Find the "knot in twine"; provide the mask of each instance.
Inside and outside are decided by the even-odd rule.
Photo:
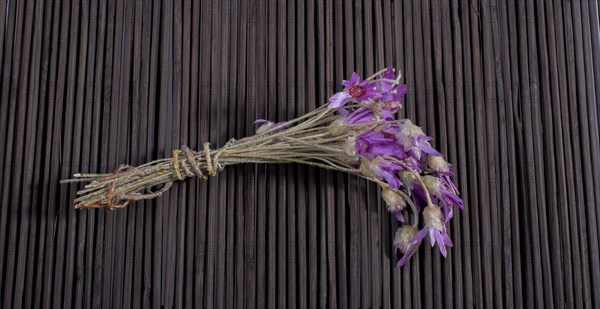
[[[194,153],[187,145],[183,145],[180,149],[174,149],[173,152],[172,166],[173,165],[176,177],[180,180],[184,180],[187,175],[195,175],[203,180],[207,180],[207,178],[204,174],[199,166],[199,162]],[[229,143],[222,148],[216,151],[215,155],[211,155],[210,144],[208,141],[203,144],[203,149],[207,166],[206,168],[209,176],[215,176],[218,169],[220,171],[224,169],[219,163],[219,158],[221,154],[227,147]],[[188,160],[184,160],[184,164],[181,164],[178,159],[179,153],[184,153]],[[185,171],[185,175],[182,175],[181,170],[181,166]],[[191,166],[193,173],[189,170]]]

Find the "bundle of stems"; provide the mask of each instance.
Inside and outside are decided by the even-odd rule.
[[[259,127],[256,135],[238,140],[232,139],[219,149],[209,149],[209,143],[204,143],[203,151],[194,151],[185,146],[173,151],[173,157],[154,161],[135,167],[124,165],[119,166],[113,174],[88,174],[78,173],[73,175],[73,179],[64,180],[60,183],[81,182],[90,182],[83,189],[77,192],[79,196],[75,201],[75,208],[123,208],[129,201],[155,198],[160,196],[172,186],[173,182],[190,177],[200,177],[204,179],[215,174],[226,166],[243,163],[301,163],[327,169],[333,169],[364,177],[357,169],[351,166],[344,153],[343,145],[351,134],[356,133],[351,131],[338,135],[331,135],[329,124],[341,117],[334,114],[335,110],[324,105],[309,113],[289,121],[276,124],[268,122]],[[154,187],[162,187],[159,191],[152,192]],[[364,125],[355,125],[356,129],[364,128]]]
[[[401,76],[389,67],[361,81],[357,73],[353,73],[351,79],[343,82],[345,89],[329,98],[330,103],[292,120],[277,123],[261,120],[255,135],[237,140],[232,139],[219,149],[210,149],[209,142],[203,143],[203,150],[195,151],[186,146],[173,150],[173,157],[154,161],[136,167],[121,165],[111,174],[75,174],[73,179],[65,180],[61,183],[88,182],[75,199],[75,208],[105,208],[110,210],[126,207],[130,201],[157,198],[172,187],[173,182],[191,177],[206,179],[229,165],[244,163],[299,163],[342,172],[361,177],[378,184],[382,190],[382,197],[397,220],[404,223],[405,214],[410,208],[412,215],[412,224],[405,224],[398,229],[394,242],[395,251],[401,256],[397,266],[404,265],[416,251],[422,239],[429,234],[432,245],[437,243],[441,252],[445,256],[447,246],[453,245],[446,231],[446,224],[452,217],[452,205],[463,207],[458,191],[450,179],[452,175],[451,165],[443,159],[442,155],[429,144],[431,138],[409,120],[397,120],[394,115],[401,107],[400,102],[409,88],[399,82]],[[420,214],[424,220],[424,226],[418,231]]]

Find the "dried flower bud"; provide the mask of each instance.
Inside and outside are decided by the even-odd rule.
[[[345,142],[344,141],[343,149],[347,156],[351,157],[355,157],[357,156],[356,145],[356,138],[353,136],[349,136]]]
[[[441,196],[442,192],[443,184],[442,182],[438,177],[430,175],[427,175],[422,177],[423,182],[430,193],[436,196]]]
[[[402,171],[398,172],[398,177],[399,175],[400,180],[408,189],[412,189],[414,185],[414,184],[418,183],[418,179],[416,177],[413,173],[413,172],[405,170],[406,171]]]
[[[267,131],[272,128],[274,123],[269,121],[267,122],[266,122],[257,128],[256,133],[258,135],[263,133]]]
[[[449,175],[453,174],[451,169],[452,167],[443,157],[439,156],[434,156],[428,155],[427,158],[427,163],[430,169],[441,174],[445,175]]]
[[[417,228],[409,225],[407,225],[399,228],[396,233],[393,244],[395,254],[399,254],[403,255],[397,263],[397,267],[400,267],[408,263],[410,259],[416,252],[420,243],[421,242],[414,242],[415,237],[418,232]]]
[[[389,189],[385,188],[382,193],[382,197],[388,206],[389,207],[394,208],[398,208],[403,209],[406,205],[406,203],[403,197],[399,194],[393,190]]]
[[[422,213],[425,221],[426,225],[441,231],[445,230],[444,219],[443,213],[440,208],[434,205],[430,204],[424,208]]]
[[[361,157],[361,159],[360,172],[364,175],[368,177],[375,177],[375,173],[373,172],[378,172],[376,171],[380,170],[376,163],[367,159]]]
[[[413,140],[420,137],[425,136],[425,133],[423,132],[421,127],[414,125],[408,118],[403,120],[399,120],[398,122],[400,125],[401,130],[397,133],[396,138],[400,141],[405,145],[413,145]]]
[[[417,228],[410,225],[401,226],[397,231],[395,235],[394,242],[394,248],[400,251],[400,253],[404,254],[410,251],[413,246],[412,241],[418,230]]]
[[[345,123],[344,118],[339,118],[330,123],[328,132],[333,136],[339,136],[345,134],[351,130],[349,129],[351,129],[349,125]]]
[[[402,211],[406,206],[406,202],[402,196],[395,191],[387,188],[382,191],[382,197],[388,206],[388,211],[394,215],[399,222],[404,222],[404,218],[402,212]]]

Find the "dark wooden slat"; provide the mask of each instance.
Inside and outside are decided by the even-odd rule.
[[[22,307],[22,294],[23,288],[25,252],[28,240],[29,216],[30,202],[21,199],[19,187],[28,188],[26,184],[20,182],[27,182],[31,175],[31,167],[27,163],[31,161],[31,155],[27,156],[24,151],[29,150],[30,154],[33,146],[30,138],[28,144],[19,143],[25,139],[26,130],[32,132],[32,124],[26,123],[27,112],[27,104],[18,104],[16,115],[16,128],[13,141],[14,145],[12,149],[13,153],[12,168],[24,171],[15,175],[12,180],[12,196],[10,204],[11,216],[8,239],[8,260],[6,264],[7,269],[5,277],[6,291],[4,298],[5,305],[17,307]],[[17,40],[18,44],[22,44],[20,55],[16,55],[14,65],[20,64],[19,68],[14,71],[11,99],[11,103],[33,101],[28,90],[29,81],[35,77],[28,73],[32,57],[33,23],[35,12],[35,3],[30,2],[18,9],[24,9],[24,21],[22,33],[22,41]],[[17,218],[20,218],[20,230],[17,224]],[[24,202],[24,207],[19,207],[20,202]],[[10,145],[7,149],[11,149]]]
[[[0,255],[0,261],[3,266],[0,270],[0,278],[2,286],[2,295],[4,307],[11,306],[12,300],[13,282],[12,267],[4,267],[14,264],[17,242],[10,236],[16,234],[17,216],[17,209],[11,206],[17,203],[11,201],[12,184],[9,178],[12,174],[13,168],[17,168],[14,163],[15,128],[19,125],[16,121],[17,107],[17,86],[19,75],[20,55],[23,38],[24,3],[11,3],[9,9],[8,44],[5,44],[9,50],[3,65],[3,69],[2,84],[3,101],[5,105],[4,111],[6,115],[4,120],[7,125],[6,133],[2,135],[4,139],[2,152],[3,168],[1,188],[4,193],[0,202],[2,209],[0,213],[0,244],[3,249]]]
[[[568,217],[568,214],[564,208],[559,206],[567,204],[567,193],[558,188],[567,188],[566,182],[564,156],[565,158],[562,125],[562,120],[560,116],[560,97],[558,71],[558,51],[553,47],[557,45],[558,38],[555,34],[554,18],[554,9],[551,3],[546,3],[545,8],[545,13],[548,29],[548,43],[551,89],[553,131],[555,132],[556,159],[557,165],[557,179],[558,204],[554,211],[559,211],[551,216],[555,216],[553,224],[557,227],[555,231],[559,231],[560,245],[562,260],[562,265],[552,267],[562,269],[564,273],[564,298],[557,297],[556,302],[556,307],[566,305],[566,306],[574,307],[573,292],[573,271],[570,246],[570,231],[565,226],[563,218]]]
[[[264,307],[272,308],[276,307],[278,292],[277,294],[278,280],[279,276],[277,271],[278,267],[277,244],[278,246],[277,222],[279,209],[277,201],[277,176],[273,167],[269,167],[267,171],[269,172],[267,185],[268,191],[266,194],[268,200],[266,204],[268,214],[267,223],[267,250],[266,267],[267,273],[266,298]],[[266,79],[267,83],[267,99],[266,97],[267,109],[266,114],[268,119],[277,119],[278,113],[278,109],[275,103],[278,99],[278,91],[280,83],[278,72],[278,61],[268,61],[266,65],[267,73]],[[278,35],[279,15],[279,5],[276,3],[272,5],[267,5],[267,10],[266,15],[269,22],[267,24],[267,48],[266,55],[268,59],[277,59],[279,51],[278,47],[279,41]],[[260,307],[260,296],[258,304]]]
[[[546,238],[542,245],[546,259],[552,258],[551,261],[546,260],[545,267],[545,272],[552,272],[548,269],[561,269],[560,260],[561,253],[558,226],[558,211],[556,179],[554,148],[552,115],[551,104],[551,91],[549,73],[549,59],[546,34],[546,23],[544,11],[544,7],[541,5],[536,7],[536,22],[540,25],[538,31],[539,42],[541,49],[539,61],[540,75],[540,97],[541,117],[543,121],[544,151],[545,156],[544,164],[547,201],[548,209],[543,213],[542,224],[549,227],[548,230],[549,235],[542,235]],[[548,278],[554,279],[552,284],[556,286],[553,290],[553,295],[554,301],[551,305],[559,308],[564,306],[564,290],[563,285],[564,281],[562,271],[557,271],[552,273]],[[553,220],[552,225],[546,222]]]
[[[45,98],[47,86],[48,60],[49,52],[42,52],[50,43],[51,17],[52,7],[50,3],[45,2],[37,4],[36,17],[39,21],[36,25],[36,38],[33,49],[34,49],[35,59],[30,71],[30,75],[36,75],[32,84],[30,93],[33,97],[29,99],[34,102],[33,106],[38,106],[37,120],[35,124],[35,136],[27,139],[34,139],[36,142],[34,149],[34,158],[30,158],[32,166],[31,171],[33,179],[32,179],[30,192],[23,190],[22,194],[31,194],[32,211],[31,212],[31,223],[28,231],[30,240],[27,248],[26,277],[24,285],[23,304],[24,308],[33,306],[34,300],[34,291],[36,271],[36,256],[34,253],[39,242],[39,235],[43,227],[41,215],[42,211],[40,205],[41,198],[40,194],[42,190],[38,185],[41,181],[43,167],[41,162],[43,153],[41,148],[43,145],[44,128],[46,117],[46,104],[40,104],[45,102]]]
[[[582,157],[582,146],[580,138],[581,134],[578,123],[579,119],[579,110],[582,108],[581,104],[570,104],[568,113],[571,132],[571,147],[573,162],[573,167],[572,171],[575,184],[575,190],[570,192],[576,192],[576,201],[575,205],[576,215],[572,216],[577,223],[571,225],[578,227],[576,231],[578,238],[581,251],[577,252],[581,270],[581,289],[583,306],[589,306],[591,301],[589,259],[586,253],[588,252],[588,244],[585,214],[585,201],[592,196],[585,192],[583,175],[584,171],[581,163]],[[578,51],[575,47],[573,43],[578,41],[576,38],[578,34],[574,25],[572,3],[568,2],[563,2],[563,9],[565,35],[566,63],[568,82],[568,95],[573,98],[577,98],[577,102],[586,100],[582,96],[581,89],[578,83],[583,81],[581,80],[582,76],[578,74],[578,70],[575,69],[580,60],[577,56]]]

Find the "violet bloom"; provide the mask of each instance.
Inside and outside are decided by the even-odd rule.
[[[413,244],[417,244],[427,235],[429,235],[432,248],[437,244],[441,253],[445,258],[447,255],[446,246],[450,247],[454,246],[450,238],[446,232],[445,224],[441,210],[436,206],[431,204],[424,208],[422,213],[425,221],[425,227],[416,234],[411,243]]]
[[[361,160],[360,171],[365,175],[373,177],[386,182],[390,188],[395,189],[401,186],[400,180],[396,177],[395,173],[404,167],[385,159],[381,157],[376,157],[374,160],[370,160],[363,158]]]
[[[445,186],[443,181],[439,178],[431,175],[423,176],[423,181],[428,190],[430,194],[438,198],[442,203],[444,207],[445,213],[444,220],[447,222],[452,218],[453,214],[453,210],[452,205],[457,205],[462,209],[464,208],[462,200],[452,192]]]
[[[415,207],[416,207],[418,211],[421,201],[427,201],[427,199],[425,191],[421,185],[420,181],[417,178],[411,171],[406,170],[398,172],[398,176],[401,182],[407,189],[411,193]]]
[[[444,202],[448,204],[452,204],[458,206],[463,210],[463,203],[461,199],[453,193],[445,186],[443,181],[439,178],[431,175],[427,175],[422,178],[425,185],[430,193],[438,198]]]
[[[344,91],[335,94],[328,100],[332,103],[328,104],[330,108],[337,108],[343,106],[353,99],[360,103],[365,101],[379,97],[379,92],[376,88],[376,84],[372,83],[368,80],[363,80],[361,83],[359,76],[356,72],[353,72],[350,80],[345,80],[341,83],[346,87]]]
[[[393,243],[394,252],[397,256],[399,255],[403,256],[397,261],[396,267],[404,266],[417,251],[418,250],[419,242],[413,242],[418,231],[417,228],[409,225],[398,228]]]
[[[393,190],[387,188],[382,191],[382,197],[388,206],[388,211],[400,222],[404,222],[404,217],[402,213],[403,209],[406,207],[406,202],[404,198],[399,194]]]
[[[418,160],[422,160],[423,156],[422,152],[426,153],[433,156],[443,156],[428,143],[432,138],[428,136],[423,132],[421,128],[415,125],[414,125],[410,120],[406,119],[399,122],[399,132],[396,136],[397,138],[404,147],[404,150],[408,152]]]
[[[397,78],[392,67],[388,66],[385,72],[379,76],[382,80],[376,80],[381,94],[379,98],[378,108],[380,109],[384,119],[389,120],[393,120],[393,115],[401,106],[400,102],[408,90],[408,86],[403,84],[399,85],[388,80],[397,80]]]
[[[362,124],[370,122],[376,118],[375,114],[371,108],[367,108],[361,107],[347,116],[344,120],[345,123],[352,124]]]
[[[453,175],[452,165],[446,161],[443,157],[428,156],[427,160],[427,164],[431,170],[435,172],[435,174],[439,176],[443,183],[456,195],[458,194],[458,190],[456,186],[452,181],[450,177]]]
[[[407,156],[400,144],[395,143],[394,139],[387,136],[382,132],[376,131],[370,131],[360,135],[358,138],[359,154],[367,157],[369,153],[372,156],[389,156],[394,157],[398,159],[403,159]]]
[[[394,70],[392,66],[390,65],[388,65],[386,69],[379,77],[383,79],[394,80],[397,78],[395,74],[394,75]]]

